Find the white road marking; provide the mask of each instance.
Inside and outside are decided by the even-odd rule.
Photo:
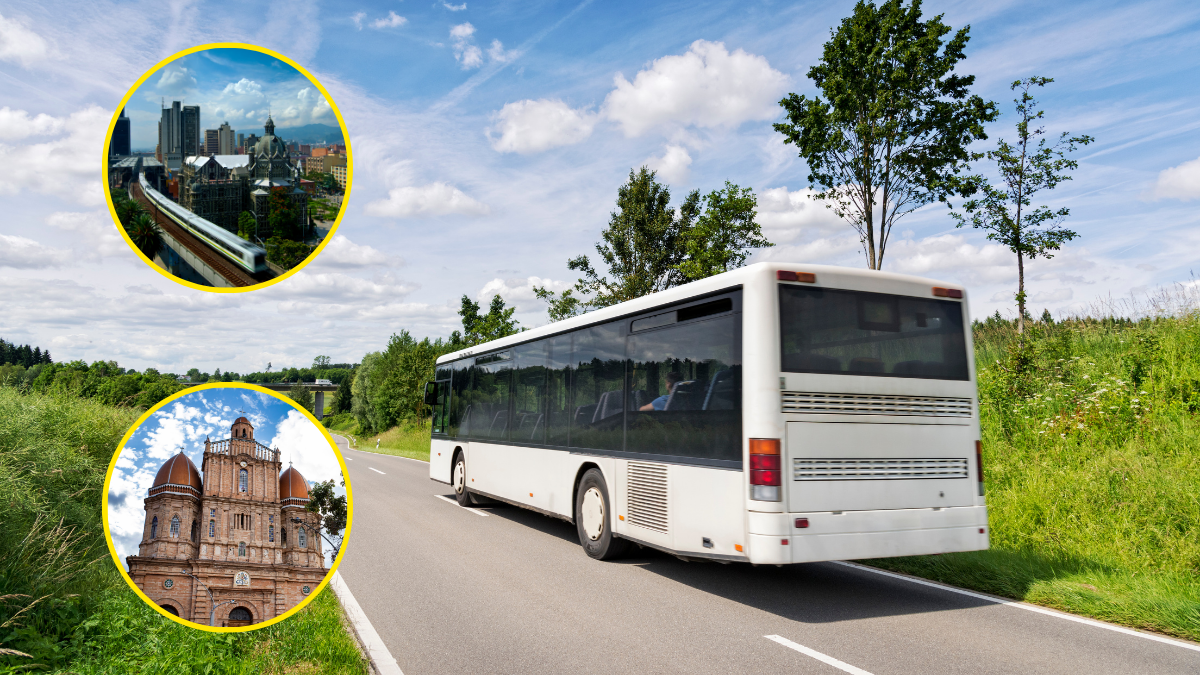
[[[380,675],[403,675],[402,671],[349,589],[339,574],[335,573],[331,578],[329,586],[339,598],[354,631],[367,652],[368,657]]]
[[[767,635],[766,638],[784,646],[804,654],[853,675],[871,675],[871,673],[843,662],[827,655],[789,640],[778,635]]]
[[[1007,606],[1026,610],[1083,624],[1200,652],[1200,645],[1190,643],[1078,616],[1008,599],[970,591],[947,585],[874,568],[846,561],[832,561],[838,564],[873,573],[939,589]]]
[[[353,461],[353,458],[345,457],[344,458],[348,461]]]
[[[367,467],[371,470],[381,474],[382,475],[386,475],[385,472],[383,472],[379,470],[372,467]]]
[[[479,516],[490,516],[486,512],[475,509],[463,507],[454,500],[442,495],[433,495],[437,498]]]

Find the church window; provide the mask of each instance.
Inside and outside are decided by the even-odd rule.
[[[287,541],[287,530],[285,526],[281,531],[281,544],[286,547]]]
[[[209,527],[209,537],[211,538],[215,537],[215,520],[210,520]]]
[[[246,469],[241,469],[239,472],[239,490],[246,493],[248,484],[248,473]]]
[[[170,525],[170,536],[173,538],[177,538],[179,534],[180,528],[180,521],[178,516],[173,516]]]
[[[210,517],[214,517],[215,515],[215,507],[214,509],[210,509]]]
[[[198,538],[198,523],[194,519],[191,525],[190,536],[191,541],[196,542]]]
[[[270,525],[268,529],[268,538],[270,542],[275,542],[275,529],[273,525]]]
[[[156,515],[152,521],[150,531],[150,538],[154,540],[157,536],[157,530],[158,520]]]
[[[298,543],[301,548],[307,547],[306,540],[306,534],[305,530],[303,526],[300,526],[298,533]]]
[[[238,555],[244,557],[246,554],[246,544],[243,542],[239,542],[238,551]]]

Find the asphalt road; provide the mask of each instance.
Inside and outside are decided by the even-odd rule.
[[[1200,652],[829,563],[776,567],[685,562],[648,549],[616,563],[590,560],[579,547],[573,525],[511,506],[464,509],[439,497],[452,495],[449,486],[429,481],[427,463],[347,449],[337,436],[347,459],[355,498],[353,528],[339,572],[406,675],[433,673],[806,673],[834,675],[845,671],[881,675],[956,673],[1200,673]],[[842,663],[840,667],[765,636],[777,636]]]

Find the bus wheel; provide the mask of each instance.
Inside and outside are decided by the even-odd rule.
[[[452,484],[454,489],[457,502],[460,506],[466,507],[470,506],[474,503],[471,495],[466,485],[465,455],[461,452],[456,455],[452,476]]]
[[[598,469],[589,469],[580,481],[575,508],[577,529],[581,545],[590,557],[600,560],[612,560],[624,554],[628,547],[628,541],[614,537],[611,527],[611,510],[607,487],[602,474]]]

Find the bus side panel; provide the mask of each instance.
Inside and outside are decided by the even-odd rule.
[[[743,471],[676,465],[669,470],[671,526],[673,531],[673,548],[678,551],[727,556],[743,556],[734,546],[745,545],[744,528],[744,509],[745,501]],[[710,545],[705,547],[705,538]]]
[[[670,525],[671,509],[669,497],[669,483],[672,466],[663,463],[615,459],[612,475],[606,475],[609,484],[616,513],[613,519],[613,531],[632,539],[668,549],[673,549],[672,529]],[[636,477],[641,469],[643,477],[648,466],[653,473],[665,472],[664,480],[640,480]],[[640,495],[640,500],[636,497],[631,499],[632,494]],[[634,476],[631,481],[631,470]]]
[[[572,516],[573,478],[581,462],[581,457],[559,450],[492,444],[476,441],[471,444],[472,448],[468,463],[468,486],[473,489],[494,495],[513,502],[568,517]]]
[[[461,444],[451,439],[435,438],[431,439],[430,466],[430,478],[443,483],[450,483],[452,479],[452,464],[455,448],[466,444]]]

